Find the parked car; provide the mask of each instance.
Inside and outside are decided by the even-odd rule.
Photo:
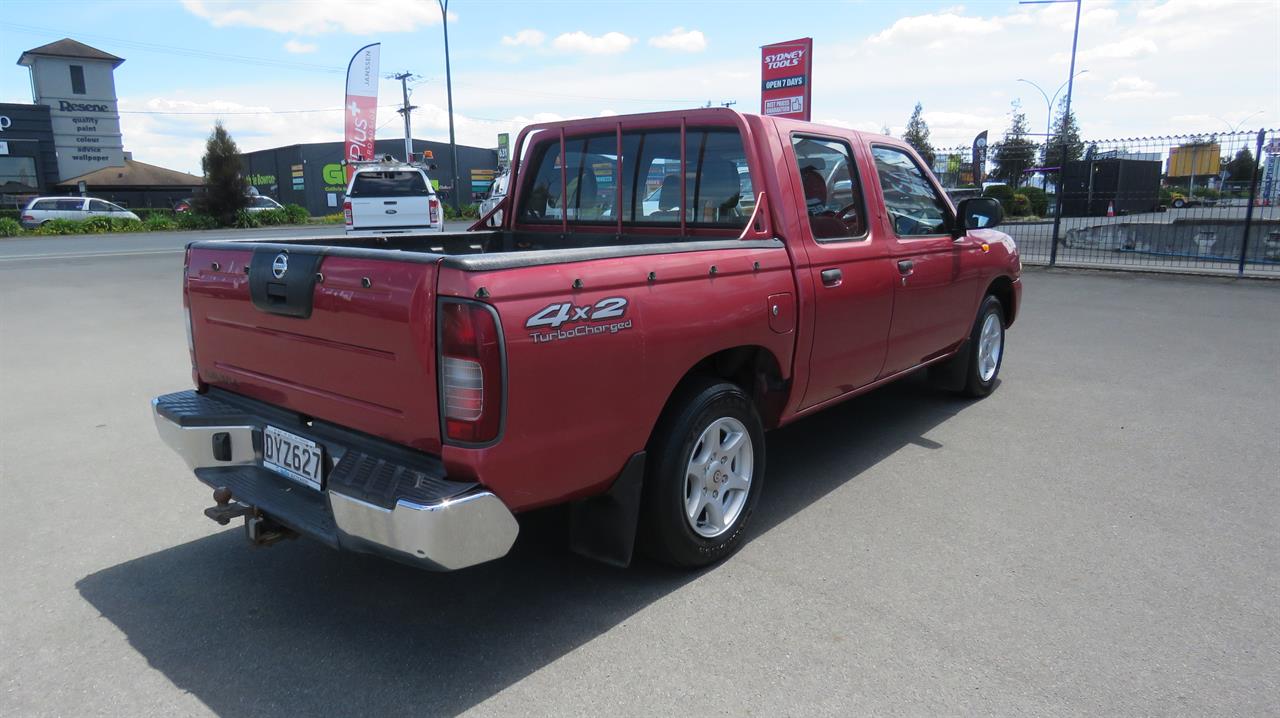
[[[259,195],[254,195],[249,197],[249,203],[245,210],[251,213],[256,213],[271,210],[283,209],[283,205],[270,197]]]
[[[194,242],[187,248],[183,284],[194,389],[156,397],[152,410],[161,436],[215,494],[207,515],[224,524],[243,516],[250,541],[265,545],[298,533],[341,549],[376,553],[427,568],[457,569],[506,555],[520,529],[515,516],[539,507],[567,504],[572,549],[600,560],[626,566],[636,547],[673,566],[701,566],[723,559],[743,545],[766,476],[765,433],[925,368],[939,387],[977,399],[997,389],[1007,330],[1019,313],[1022,289],[1018,251],[1010,237],[993,229],[1002,217],[998,200],[975,196],[954,207],[915,151],[900,140],[833,127],[711,108],[547,123],[526,128],[515,142],[510,204],[498,228],[377,238]],[[695,181],[672,206],[647,210],[637,196],[656,164],[673,162]]]
[[[394,161],[389,156],[385,160],[358,163],[349,182],[344,203],[344,216],[347,234],[379,236],[415,233],[426,231],[444,231],[442,205],[425,171],[419,167]]]
[[[283,206],[277,201],[269,197],[262,195],[248,195],[247,200],[246,211],[253,213],[277,209],[283,209]],[[177,213],[185,213],[194,211],[194,198],[185,198],[175,203],[174,210]]]
[[[482,218],[497,207],[505,199],[508,189],[509,174],[505,171],[494,178],[485,197],[481,202],[478,209],[478,215]],[[502,219],[502,211],[498,210],[490,219],[489,226],[500,226]]]
[[[101,198],[65,197],[38,197],[30,200],[21,213],[20,220],[22,226],[29,229],[38,227],[54,219],[83,220],[96,216],[105,216],[136,220],[140,219],[135,213]]]

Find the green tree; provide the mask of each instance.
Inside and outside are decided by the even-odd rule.
[[[927,165],[932,169],[936,154],[930,142],[930,132],[927,124],[922,117],[922,104],[917,102],[902,137],[902,139],[912,146],[921,156]]]
[[[215,125],[206,143],[206,152],[201,162],[205,181],[205,192],[197,198],[197,210],[217,219],[220,224],[229,225],[234,223],[237,213],[246,208],[248,203],[248,185],[241,173],[241,156],[236,144],[219,120]]]
[[[1085,145],[1080,135],[1078,122],[1074,112],[1066,113],[1066,102],[1065,97],[1060,103],[1061,109],[1053,124],[1051,134],[1041,152],[1042,165],[1054,167],[1061,167],[1066,161],[1080,160],[1084,153]],[[1062,148],[1064,140],[1067,148],[1065,161],[1062,153]]]
[[[1029,139],[1029,129],[1026,116],[1021,107],[1020,101],[1014,100],[1011,104],[1011,122],[1002,139],[994,145],[993,160],[996,166],[990,177],[1001,180],[1014,187],[1020,186],[1025,176],[1024,171],[1033,166],[1037,151],[1037,144]]]
[[[1233,182],[1247,182],[1251,180],[1255,171],[1256,165],[1252,152],[1246,147],[1239,150],[1231,161],[1227,162],[1224,168],[1228,179]]]

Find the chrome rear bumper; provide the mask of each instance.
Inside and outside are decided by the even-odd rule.
[[[154,419],[160,436],[208,486],[230,488],[235,500],[255,507],[287,527],[338,548],[378,554],[433,570],[456,570],[506,555],[518,534],[518,523],[500,499],[479,485],[447,480],[436,465],[412,464],[404,449],[388,445],[381,452],[379,444],[341,429],[290,421],[289,413],[223,391],[211,396],[183,392],[159,397],[152,402]],[[266,423],[313,438],[324,446],[332,462],[323,492],[290,481],[262,467],[262,428]],[[404,481],[403,493],[380,486],[376,493],[368,490],[374,482],[369,466]]]

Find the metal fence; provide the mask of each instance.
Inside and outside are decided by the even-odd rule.
[[[1045,148],[1030,141],[1003,147],[993,143],[984,165],[984,188],[974,183],[970,147],[936,150],[934,170],[955,199],[982,193],[1000,198],[1007,212],[1001,229],[1016,239],[1025,263],[1106,268],[1153,268],[1165,270],[1280,277],[1280,131],[1262,131],[1084,141],[1069,149],[1064,164],[1059,147]]]

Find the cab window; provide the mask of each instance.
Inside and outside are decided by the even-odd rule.
[[[706,227],[744,227],[753,206],[753,194],[741,138],[735,129],[687,128],[684,153],[687,170],[682,180],[680,131],[672,130],[625,131],[621,136],[622,174],[618,177],[619,151],[617,133],[565,140],[565,159],[560,158],[560,143],[554,139],[535,148],[530,166],[531,181],[520,212],[521,221],[617,224],[620,215],[623,225],[680,226],[682,213],[687,225]]]
[[[949,212],[946,202],[936,191],[924,172],[906,152],[896,148],[881,146],[873,146],[872,151],[885,203],[895,234],[901,237],[927,236],[947,234],[949,230]]]
[[[819,241],[859,238],[866,236],[867,227],[863,195],[850,146],[842,141],[810,136],[793,136],[792,143],[804,194],[807,213],[814,238]]]

